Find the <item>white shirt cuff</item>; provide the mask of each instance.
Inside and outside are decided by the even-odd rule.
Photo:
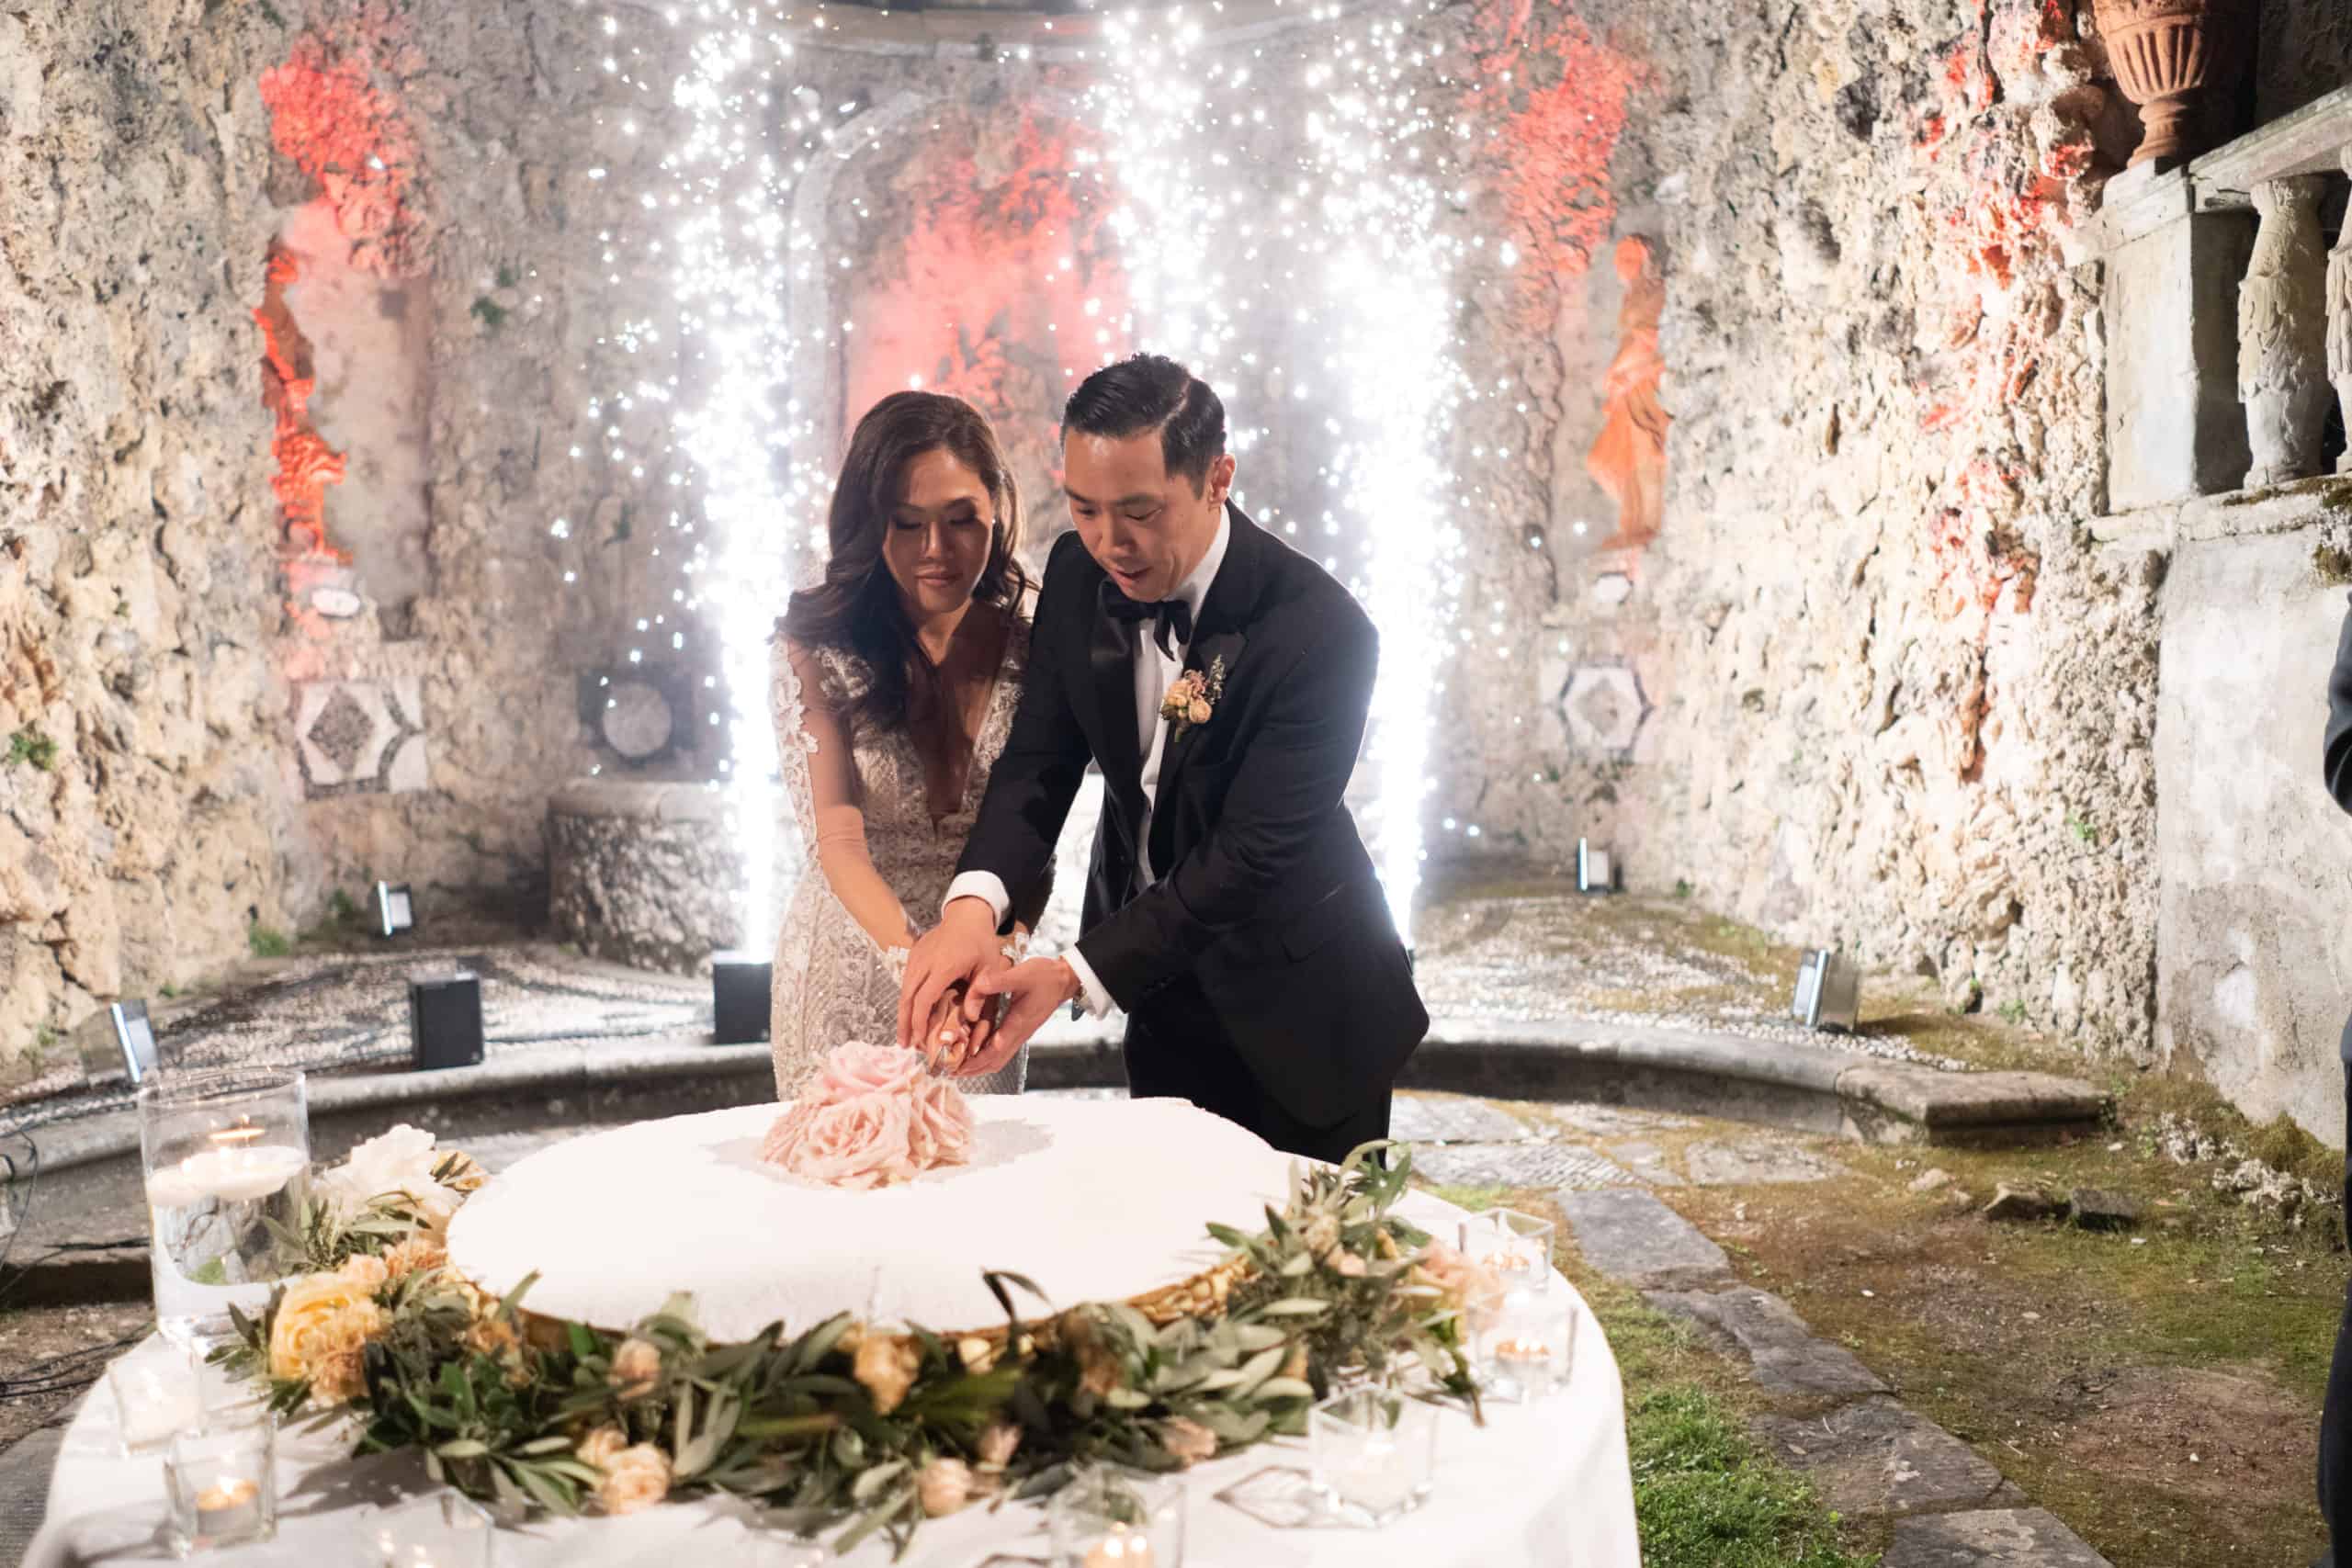
[[[996,927],[1001,929],[1012,906],[1004,883],[994,874],[984,870],[962,873],[951,881],[942,906],[943,913],[946,905],[960,897],[972,897],[983,899],[993,911]]]
[[[1104,1017],[1112,1010],[1113,1001],[1093,970],[1074,943],[1061,954],[1078,978],[1082,987],[1084,1004],[1090,1015],[1099,1019]]]

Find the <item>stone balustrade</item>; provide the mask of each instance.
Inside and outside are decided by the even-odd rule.
[[[2265,488],[2320,474],[2328,412],[2339,404],[2352,417],[2352,227],[2342,220],[2352,159],[2352,86],[2345,87],[2187,164],[2163,173],[2143,164],[2109,181],[2100,220],[2085,233],[2081,260],[2100,259],[2105,269],[2109,511],[2118,513],[2199,495]],[[2324,239],[2331,227],[2340,235],[2331,253]],[[2338,458],[2337,470],[2352,474],[2352,458]]]

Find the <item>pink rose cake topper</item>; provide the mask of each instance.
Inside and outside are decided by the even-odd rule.
[[[764,1140],[761,1157],[805,1179],[841,1188],[863,1190],[905,1181],[931,1168],[969,1163],[972,1124],[969,1106],[952,1080],[931,1075],[920,1052],[894,1045],[851,1042],[835,1048],[804,1094],[786,1109]]]

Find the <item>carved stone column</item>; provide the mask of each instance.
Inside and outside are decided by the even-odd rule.
[[[2259,183],[2252,193],[2260,220],[2253,254],[2238,300],[2238,386],[2245,408],[2252,467],[2245,484],[2251,490],[2316,473],[2326,400],[2326,263],[2317,215],[2323,176],[2301,175]]]
[[[2329,256],[2326,278],[2326,347],[2327,367],[2347,430],[2352,428],[2352,217],[2346,217],[2337,245]],[[2348,447],[2336,465],[2338,473],[2352,474],[2352,446]],[[2352,174],[2352,145],[2346,146],[2340,157],[2347,174]]]

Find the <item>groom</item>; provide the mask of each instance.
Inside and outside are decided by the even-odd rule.
[[[1331,1161],[1387,1133],[1392,1082],[1429,1022],[1373,866],[1342,799],[1364,730],[1376,662],[1375,630],[1345,588],[1227,503],[1235,470],[1217,395],[1171,359],[1142,355],[1094,372],[1068,401],[1062,429],[1067,490],[1076,528],[1053,548],[1035,615],[1028,682],[937,926],[912,950],[900,1001],[899,1043],[933,1051],[934,1011],[960,983],[973,1035],[961,1074],[993,1071],[1065,1001],[1126,1011],[1125,1066],[1133,1096],[1181,1098],[1255,1131],[1278,1148]],[[1031,886],[1045,870],[1090,760],[1101,765],[1105,789],[1079,942],[1066,956],[1011,964],[1000,946],[1012,888]],[[1009,1005],[991,1035],[980,1013],[998,996]]]

